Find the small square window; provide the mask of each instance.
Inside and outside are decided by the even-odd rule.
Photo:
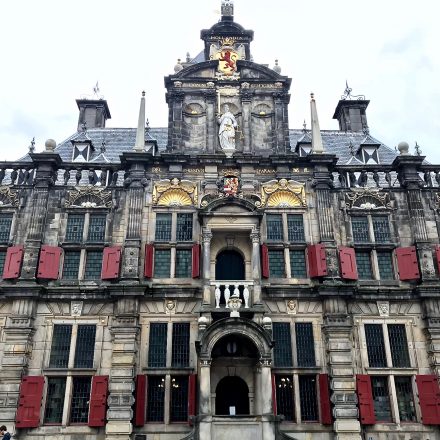
[[[176,278],[190,278],[192,274],[192,251],[187,249],[181,250],[183,249],[177,249],[176,252],[175,275]]]
[[[70,280],[77,280],[79,275],[79,271],[81,252],[79,251],[65,251],[64,254],[63,277],[63,279]]]
[[[380,279],[385,280],[390,280],[394,279],[394,273],[392,253],[387,251],[377,251],[377,258],[379,270]]]
[[[170,278],[171,251],[170,249],[155,249],[154,256],[154,278]]]
[[[291,276],[294,278],[298,278],[302,279],[307,278],[306,261],[305,256],[305,252],[302,250],[290,250],[290,258]]]
[[[365,216],[355,216],[351,218],[353,237],[354,243],[366,243],[370,242],[369,231],[368,218]]]
[[[288,238],[289,242],[305,242],[304,223],[302,215],[288,215],[287,218],[288,234]]]
[[[267,241],[283,241],[283,233],[282,214],[269,214],[266,216],[267,234]]]
[[[284,250],[269,250],[269,261],[270,277],[277,278],[281,278],[285,277],[285,269]]]
[[[155,237],[155,241],[162,242],[167,242],[171,241],[172,218],[172,214],[156,214]]]
[[[177,214],[176,240],[182,242],[192,241],[193,237],[193,215],[184,213],[185,214]]]
[[[70,242],[75,242],[77,243],[82,242],[83,238],[84,227],[85,217],[84,215],[73,214],[69,214],[67,221],[65,241]]]
[[[356,251],[356,262],[358,273],[359,279],[364,280],[369,280],[373,278],[371,259],[370,252],[366,252]]]
[[[87,280],[94,280],[102,278],[101,277],[102,265],[102,261],[103,251],[87,251],[85,268],[84,277]]]
[[[106,216],[100,215],[91,215],[90,218],[88,233],[88,239],[87,237],[88,242],[96,243],[100,243],[104,242],[105,238]]]
[[[389,224],[389,218],[386,216],[373,216],[372,219],[375,241],[379,243],[385,243],[391,241],[391,236]]]

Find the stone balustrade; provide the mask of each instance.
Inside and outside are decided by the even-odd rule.
[[[213,288],[216,309],[224,308],[227,309],[229,308],[228,303],[229,298],[234,295],[239,296],[242,301],[242,308],[247,309],[250,307],[252,301],[251,292],[250,288],[254,285],[253,281],[241,280],[214,280],[209,283]]]

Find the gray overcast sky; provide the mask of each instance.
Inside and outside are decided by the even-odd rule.
[[[25,154],[32,137],[36,137],[37,151],[41,151],[48,137],[60,142],[75,132],[78,114],[75,98],[91,94],[97,79],[102,93],[108,101],[112,117],[107,126],[136,127],[141,90],[147,91],[147,116],[152,127],[166,126],[168,114],[164,96],[163,77],[172,73],[177,58],[184,58],[188,51],[193,57],[202,50],[201,29],[210,27],[220,19],[220,0],[165,1],[113,0],[22,0],[3,3],[0,19],[0,33],[2,52],[0,74],[0,159],[15,159]],[[331,118],[348,79],[354,94],[364,94],[371,102],[367,112],[371,133],[391,148],[404,139],[412,146],[417,140],[429,162],[440,163],[440,32],[436,0],[371,0],[367,1],[339,0],[235,0],[235,20],[246,28],[256,31],[252,51],[255,62],[273,65],[277,57],[284,74],[292,78],[290,113],[290,128],[300,128],[305,118],[310,127],[309,94],[313,91],[316,95],[321,129],[337,129],[337,122]]]

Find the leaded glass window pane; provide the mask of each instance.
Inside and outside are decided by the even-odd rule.
[[[11,214],[0,214],[0,242],[5,243],[9,241],[11,229],[13,215]]]
[[[270,277],[279,278],[285,277],[285,269],[284,250],[271,250],[268,252],[269,258]]]
[[[189,354],[190,332],[190,323],[173,323],[172,356],[172,366],[181,368],[189,366]]]
[[[64,406],[65,393],[66,385],[66,377],[48,377],[47,392],[46,403],[44,421],[48,424],[58,424],[62,423],[62,418]]]
[[[66,368],[68,367],[70,348],[71,343],[72,325],[65,325],[55,324],[53,331],[51,351],[49,363],[49,368]]]
[[[372,219],[375,241],[379,243],[389,242],[391,241],[391,237],[389,224],[389,220],[388,216],[373,216]]]
[[[171,422],[188,422],[188,376],[175,376],[171,378],[171,405],[170,418]]]
[[[377,368],[382,367],[387,367],[384,340],[383,333],[383,329],[381,324],[365,324],[365,334],[366,338],[367,350],[369,362],[369,366]]]
[[[167,338],[167,323],[151,323],[150,326],[149,345],[148,366],[151,367],[161,368],[166,366]]]
[[[165,390],[165,376],[148,376],[147,397],[147,422],[164,422],[164,412]]]
[[[394,377],[395,383],[397,402],[399,411],[399,415],[401,422],[416,422],[416,415],[413,394],[411,381],[411,377],[407,376],[399,377]]]
[[[85,280],[93,280],[100,279],[101,275],[102,267],[102,257],[103,251],[88,251],[86,257],[86,262],[84,276]]]
[[[82,424],[88,422],[89,405],[91,386],[91,377],[73,377],[73,383],[71,405],[70,422],[73,424]]]
[[[95,347],[96,325],[78,325],[77,341],[76,342],[74,368],[93,368],[93,364]]]
[[[296,323],[295,326],[296,339],[297,357],[298,367],[312,367],[316,365],[315,356],[314,338],[313,333],[313,328],[312,323]]]
[[[290,323],[273,322],[273,336],[275,343],[273,351],[274,359],[274,366],[279,367],[290,367],[293,365],[292,354],[291,331],[290,327]]]
[[[154,264],[154,278],[170,278],[171,251],[170,249],[155,249],[154,256],[155,261]]]
[[[82,214],[69,214],[67,221],[66,234],[65,241],[72,242],[82,242],[83,239],[84,223],[85,216]]]
[[[308,376],[300,375],[299,378],[300,403],[301,413],[301,421],[306,422],[317,422],[319,418],[317,402],[317,395],[316,376]]]
[[[305,242],[304,226],[303,217],[302,215],[287,215],[288,237],[289,242]]]
[[[381,279],[383,280],[394,279],[393,263],[392,254],[391,252],[377,252],[377,258],[379,270],[380,278]]]
[[[356,251],[356,261],[359,279],[369,279],[369,280],[373,278],[372,267],[371,261],[370,252],[366,252]]]
[[[376,376],[371,378],[373,399],[374,403],[374,409],[376,421],[380,422],[382,421],[386,422],[392,420],[391,413],[389,393],[388,386],[388,376]]]
[[[176,241],[192,241],[193,235],[193,214],[177,214],[177,218]]]
[[[88,242],[98,243],[104,242],[105,236],[106,216],[102,215],[91,215],[89,224],[88,233],[88,239],[87,237]]]
[[[177,249],[176,252],[175,275],[176,278],[190,278],[192,275],[192,250],[181,250]]]
[[[0,278],[1,278],[3,273],[5,260],[6,258],[6,251],[0,251]]]
[[[171,241],[172,219],[172,214],[156,214],[156,224],[155,237],[155,241],[163,242],[167,242]]]
[[[291,276],[294,278],[307,278],[306,261],[305,256],[305,252],[302,250],[290,250],[290,258]]]
[[[392,361],[393,367],[397,368],[401,368],[410,367],[410,361],[409,354],[408,345],[405,326],[404,324],[388,324],[388,331]]]
[[[80,251],[65,251],[64,254],[63,275],[63,279],[78,279],[81,253]]]
[[[267,237],[268,241],[283,241],[283,235],[282,214],[269,214],[266,216],[267,232]]]
[[[368,219],[366,216],[355,216],[351,218],[353,237],[354,243],[359,243],[370,242],[369,232]]]
[[[293,376],[286,376],[276,375],[275,378],[276,393],[277,415],[283,415],[286,421],[294,421],[294,416],[295,412],[294,408],[293,389]]]

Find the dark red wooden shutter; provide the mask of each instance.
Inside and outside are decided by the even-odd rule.
[[[436,259],[438,271],[439,277],[440,275],[440,245],[436,245],[435,250]]]
[[[353,248],[345,247],[340,247],[339,250],[340,266],[341,274],[341,278],[349,280],[358,280],[358,273],[357,268],[355,251]]]
[[[319,387],[320,399],[321,419],[321,423],[325,425],[331,425],[333,422],[331,407],[330,392],[330,387],[329,378],[328,374],[319,374]]]
[[[57,280],[59,275],[60,260],[62,253],[62,248],[44,245],[41,248],[38,265],[37,278],[41,279],[52,280]]]
[[[154,245],[152,244],[147,244],[145,250],[145,259],[144,274],[145,278],[152,278],[153,276],[153,271],[154,251]]]
[[[357,391],[360,416],[360,421],[362,425],[372,425],[376,423],[376,419],[374,409],[373,395],[372,392],[371,380],[369,375],[356,375]]]
[[[18,246],[8,247],[6,254],[2,279],[15,279],[19,278],[21,270],[22,261],[23,261],[24,248],[23,244]]]
[[[93,376],[92,381],[91,396],[90,394],[89,417],[88,426],[93,427],[101,427],[105,426],[106,414],[107,401],[108,389],[108,376]]]
[[[146,395],[146,375],[139,375],[136,377],[135,388],[135,407],[134,422],[134,426],[141,427],[145,425]]]
[[[192,278],[199,278],[200,276],[200,246],[199,244],[195,244],[192,248]]]
[[[312,278],[322,277],[327,275],[327,264],[324,244],[318,244],[314,245],[309,245],[307,248],[307,253],[309,276]]]
[[[197,375],[193,374],[189,376],[189,380],[188,405],[188,417],[196,416],[197,412]]]
[[[416,375],[416,382],[418,390],[422,419],[422,423],[426,425],[440,425],[440,391],[437,375]]]
[[[44,385],[44,376],[23,376],[21,384],[17,411],[16,414],[16,428],[22,429],[23,428],[35,428],[39,426],[40,422],[40,410],[42,401]]]
[[[121,246],[105,247],[103,253],[103,255],[101,278],[103,280],[114,280],[119,278],[120,271],[121,253]]]
[[[273,413],[276,417],[277,413],[277,409],[276,390],[276,378],[274,374],[272,374],[272,399]]]
[[[417,255],[417,251],[415,246],[410,246],[412,247],[398,248],[396,250],[396,254],[398,266],[400,280],[405,281],[417,280],[420,279],[420,273],[418,263]]]
[[[262,244],[261,247],[261,259],[262,277],[264,278],[268,278],[270,277],[269,258],[269,253],[268,248],[266,244]]]

